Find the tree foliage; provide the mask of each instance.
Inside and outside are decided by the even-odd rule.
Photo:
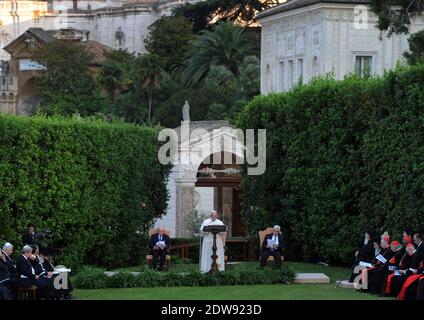
[[[154,96],[157,92],[160,87],[163,76],[162,60],[158,55],[154,54],[149,54],[147,55],[141,55],[136,58],[134,65],[133,73],[134,85],[136,90],[141,88],[146,90],[148,97],[148,121],[150,124],[153,111],[153,100]]]
[[[166,71],[170,71],[176,66],[180,65],[184,57],[185,52],[187,49],[189,41],[193,39],[192,23],[183,17],[182,16],[174,17],[164,16],[153,23],[149,28],[149,34],[145,41],[145,45],[146,49],[149,53],[158,55],[162,58],[163,67]]]
[[[84,43],[61,40],[57,39],[38,48],[34,52],[34,60],[47,68],[41,72],[37,82],[43,99],[39,109],[43,112],[50,115],[54,114],[67,115],[78,113],[85,116],[94,114],[108,109],[108,104],[107,99],[103,96],[92,75],[89,68],[93,61],[93,57]]]
[[[100,85],[101,85],[108,95],[112,104],[114,103],[117,95],[121,92],[125,91],[131,83],[130,74],[131,66],[134,62],[135,56],[127,51],[123,50],[113,50],[107,54],[107,58],[101,67],[98,79]]]
[[[381,30],[388,30],[389,34],[396,33],[408,33],[408,27],[410,26],[412,19],[422,15],[424,8],[424,0],[371,0],[370,6],[373,12],[377,15],[378,19],[377,27]]]
[[[209,25],[221,20],[228,20],[235,21],[244,26],[248,26],[255,22],[256,13],[280,3],[278,0],[208,0],[206,1],[200,1],[192,4],[188,2],[184,5],[176,7],[173,11],[173,16],[183,16],[190,21],[192,21],[195,32],[202,30],[207,29]]]
[[[190,42],[190,47],[186,54],[186,57],[181,69],[181,76],[184,83],[190,86],[198,86],[202,85],[212,66],[223,66],[229,70],[237,79],[240,75],[239,67],[245,57],[253,54],[252,44],[248,35],[244,30],[233,23],[229,21],[218,23],[213,31],[204,30],[194,40]]]
[[[404,56],[407,60],[408,64],[412,65],[422,63],[424,63],[424,30],[422,30],[412,35],[408,38],[409,49],[410,50],[406,52],[405,51]]]

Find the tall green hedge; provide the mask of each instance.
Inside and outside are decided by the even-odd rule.
[[[87,263],[114,267],[128,264],[140,259],[144,248],[142,244],[143,235],[154,219],[161,216],[166,209],[167,197],[166,183],[169,167],[161,166],[157,159],[158,142],[156,129],[117,123],[108,123],[98,120],[6,116],[2,115],[0,121],[0,239],[10,241],[19,249],[22,243],[21,237],[28,222],[36,223],[38,229],[51,228],[56,232],[55,245],[62,249],[57,260],[75,268]]]
[[[244,176],[242,183],[244,216],[248,231],[255,235],[258,229],[277,223],[281,224],[288,241],[289,254],[293,257],[306,259],[318,256],[328,258],[333,261],[349,263],[353,258],[353,253],[367,227],[375,227],[381,232],[388,230],[394,238],[399,238],[403,227],[410,225],[421,231],[424,226],[424,66],[402,67],[386,73],[383,77],[361,78],[353,75],[340,82],[329,77],[318,79],[307,85],[297,87],[290,92],[257,97],[247,106],[238,119],[238,125],[242,128],[267,128],[267,169],[263,176]]]

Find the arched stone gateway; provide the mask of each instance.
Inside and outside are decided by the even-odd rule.
[[[191,215],[194,211],[207,213],[213,209],[217,210],[224,222],[229,225],[229,236],[243,236],[243,230],[240,217],[240,199],[239,195],[240,175],[240,166],[244,159],[244,146],[241,131],[234,128],[226,121],[194,121],[186,120],[181,122],[181,126],[175,129],[178,139],[178,155],[173,162],[173,168],[168,180],[169,201],[166,215],[155,224],[162,225],[171,230],[173,237],[189,237],[191,232],[189,227]]]

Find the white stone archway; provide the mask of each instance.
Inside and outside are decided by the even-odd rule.
[[[161,225],[170,230],[173,237],[185,237],[189,236],[186,226],[187,217],[195,207],[194,198],[198,170],[201,164],[210,156],[212,164],[222,160],[225,163],[231,163],[234,155],[238,164],[242,164],[244,159],[244,141],[242,131],[231,127],[227,121],[220,120],[216,121],[193,121],[187,120],[181,122],[181,126],[175,129],[179,138],[178,151],[178,157],[173,163],[173,168],[169,177],[168,186],[168,191],[170,196],[166,215],[161,219],[156,222],[156,226]]]

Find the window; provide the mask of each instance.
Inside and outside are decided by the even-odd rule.
[[[284,84],[285,78],[284,72],[285,74],[285,69],[284,62],[280,62],[279,67],[280,71],[279,69],[280,80],[279,78],[280,82],[280,91],[284,91],[284,86],[285,88]]]
[[[302,81],[303,83],[303,59],[298,59],[297,62],[297,81]]]
[[[357,55],[359,56],[355,56],[355,70],[362,78],[362,76],[371,75],[373,74],[373,56],[361,56]]]
[[[290,89],[293,85],[293,73],[294,71],[293,60],[289,60],[288,62],[287,79],[287,88]]]
[[[319,72],[319,67],[318,60],[317,56],[314,56],[312,63],[312,76],[314,77],[318,76]]]
[[[265,94],[266,94],[270,93],[271,89],[271,69],[269,65],[266,65],[265,72],[265,83],[264,90]]]

